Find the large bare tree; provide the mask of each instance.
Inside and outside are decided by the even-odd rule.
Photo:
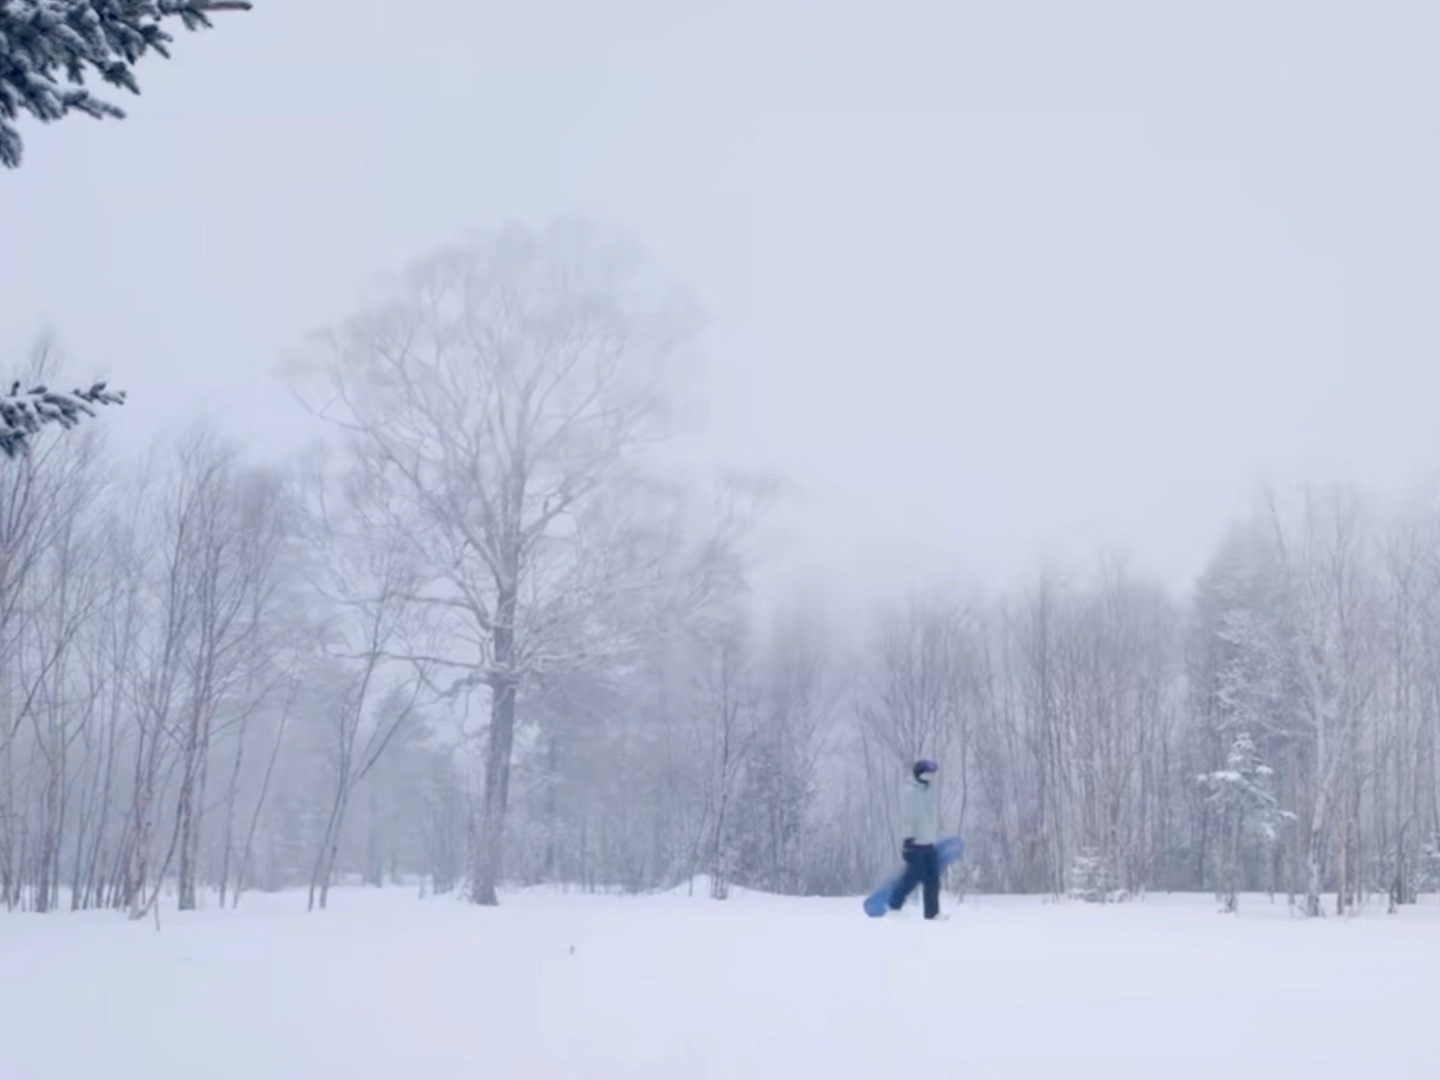
[[[596,583],[594,548],[583,534],[585,505],[604,498],[651,446],[671,432],[670,375],[693,335],[690,308],[657,282],[631,250],[568,220],[537,231],[517,225],[476,236],[417,264],[384,303],[329,332],[319,356],[295,369],[303,398],[344,432],[357,480],[350,485],[375,536],[401,537],[413,561],[417,586],[404,598],[428,620],[437,652],[407,657],[453,673],[447,692],[484,688],[490,696],[483,792],[472,845],[471,896],[477,903],[497,903],[518,695],[532,675],[576,662],[577,626],[607,591]]]

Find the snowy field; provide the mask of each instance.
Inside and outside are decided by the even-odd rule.
[[[7,1080],[196,1080],[308,1080],[657,1077],[674,1078],[926,1077],[1205,1080],[1440,1077],[1440,906],[1433,897],[1395,917],[1384,916],[1382,902],[1359,918],[1306,922],[1261,898],[1245,898],[1239,918],[1217,915],[1211,898],[1155,896],[1140,904],[1104,907],[1011,898],[947,902],[950,921],[925,925],[912,910],[900,919],[866,920],[854,900],[802,900],[743,895],[724,903],[678,895],[632,898],[542,894],[511,896],[496,910],[399,891],[342,890],[322,917],[305,915],[302,896],[248,896],[239,912],[165,913],[161,932],[105,914],[0,917],[0,1076]]]

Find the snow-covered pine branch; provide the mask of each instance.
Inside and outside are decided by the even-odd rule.
[[[90,389],[67,392],[52,391],[43,385],[21,392],[21,383],[15,382],[8,395],[0,395],[0,451],[6,458],[13,459],[26,451],[31,437],[35,435],[48,423],[57,423],[67,429],[74,427],[83,415],[95,415],[94,405],[123,404],[126,393],[109,391],[105,382],[97,382]],[[0,144],[3,144],[3,126],[0,126]],[[0,85],[0,97],[4,86]]]
[[[150,51],[168,57],[173,36],[163,28],[167,20],[178,19],[187,30],[209,28],[211,13],[250,10],[250,0],[0,0],[0,164],[14,169],[20,164],[24,145],[13,123],[23,111],[46,123],[60,120],[73,111],[97,118],[124,118],[124,110],[91,94],[84,86],[87,73],[137,95],[140,91],[132,66]]]

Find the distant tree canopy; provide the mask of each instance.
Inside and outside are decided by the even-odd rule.
[[[68,429],[76,425],[82,415],[94,415],[93,405],[122,404],[125,398],[124,392],[110,392],[104,382],[98,382],[88,390],[76,390],[68,393],[51,391],[43,385],[21,392],[21,383],[15,383],[8,394],[0,395],[0,453],[7,459],[13,459],[26,451],[29,439],[39,432],[44,425],[55,422]]]
[[[84,88],[86,73],[91,70],[106,83],[140,93],[132,68],[139,59],[152,50],[168,58],[172,37],[164,28],[164,21],[178,18],[189,31],[211,26],[209,15],[217,11],[250,10],[250,0],[0,0],[0,165],[14,169],[21,163],[23,143],[13,124],[23,110],[44,122],[58,121],[74,110],[97,118],[126,116],[119,107],[97,98]]]

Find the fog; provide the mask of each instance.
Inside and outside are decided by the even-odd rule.
[[[136,63],[143,91],[126,118],[92,122],[53,79],[68,67],[114,63],[104,43],[144,40],[170,3],[0,2],[0,366],[29,381],[31,356],[50,348],[46,383],[0,392],[0,908],[126,911],[133,921],[275,893],[311,910],[353,902],[357,883],[504,907],[527,890],[872,898],[871,915],[902,911],[914,883],[925,919],[978,893],[1112,904],[1169,891],[1212,895],[1227,915],[1268,902],[1304,918],[1420,909],[1440,886],[1440,176],[1440,9],[1433,3],[740,4],[694,12],[666,4],[263,1]]]
[[[124,121],[25,124],[26,163],[0,177],[0,346],[17,364],[40,331],[54,330],[77,380],[102,372],[131,396],[102,422],[128,448],[206,409],[260,454],[284,455],[317,434],[273,372],[309,332],[356,310],[368,285],[470,228],[578,212],[627,232],[706,304],[711,320],[704,457],[784,472],[796,487],[779,524],[784,578],[860,599],[940,573],[984,582],[1028,575],[1044,560],[1087,566],[1100,551],[1120,552],[1180,590],[1192,581],[1228,520],[1264,481],[1353,479],[1376,491],[1424,480],[1438,461],[1432,417],[1440,385],[1440,68],[1434,61],[1440,10],[1425,0],[1354,5],[1331,2],[896,4],[745,2],[693,11],[658,2],[399,5],[358,0],[270,0],[141,64],[142,93]]]

